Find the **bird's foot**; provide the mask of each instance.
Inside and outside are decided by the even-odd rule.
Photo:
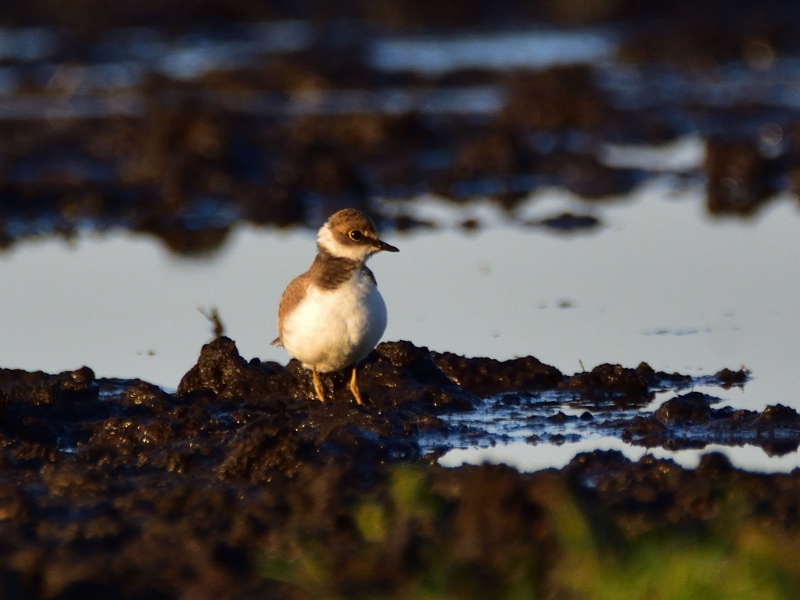
[[[363,404],[357,382],[357,369],[354,365],[352,373],[350,384],[350,389],[356,401],[359,405]]]
[[[312,370],[313,378],[313,382],[315,391],[320,402],[325,402],[325,394],[324,389],[318,375],[316,368],[314,367]]]

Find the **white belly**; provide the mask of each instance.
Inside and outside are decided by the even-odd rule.
[[[334,290],[322,290],[313,285],[309,286],[305,297],[288,317],[284,319],[281,340],[287,352],[308,367],[316,367],[319,372],[335,371],[351,365],[355,365],[366,357],[378,343],[386,328],[387,314],[385,303],[377,288],[368,277],[357,270],[350,282]]]

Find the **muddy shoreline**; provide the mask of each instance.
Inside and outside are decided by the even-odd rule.
[[[456,226],[472,232],[486,225],[469,209],[492,201],[508,224],[574,234],[604,227],[598,203],[623,202],[650,179],[667,178],[671,189],[703,185],[705,217],[755,220],[777,196],[796,198],[800,185],[800,120],[797,96],[800,14],[792,2],[670,1],[658,5],[616,0],[477,3],[407,2],[266,3],[224,1],[72,3],[35,0],[4,5],[0,43],[0,251],[32,239],[121,230],[155,238],[174,254],[202,258],[221,249],[238,225],[317,228],[329,213],[349,205],[371,213],[382,230],[409,231],[441,227],[416,214],[414,200],[429,193],[463,214]],[[770,475],[735,469],[723,454],[706,453],[695,470],[648,455],[634,463],[617,451],[579,453],[566,467],[525,474],[506,466],[443,467],[436,461],[449,449],[509,442],[502,430],[486,433],[486,416],[524,425],[526,443],[550,448],[590,436],[609,436],[642,448],[676,450],[752,445],[775,457],[800,448],[800,415],[779,403],[758,412],[722,407],[712,389],[749,384],[745,368],[701,377],[607,364],[569,376],[531,356],[505,361],[432,352],[405,341],[382,343],[359,370],[364,406],[353,405],[344,374],[325,376],[330,402],[316,402],[309,375],[299,365],[243,360],[231,339],[219,337],[205,347],[173,393],[145,381],[97,378],[89,367],[57,374],[0,369],[0,597],[17,600],[107,598],[140,600],[195,599],[439,598],[778,599],[800,597],[800,470]],[[433,38],[439,48],[476,40],[497,53],[498,38],[542,34],[601,47],[571,64],[442,67],[387,67],[379,61],[381,47]],[[528,220],[515,209],[546,187],[565,191],[583,204]],[[678,165],[662,158],[674,143],[683,150]]]
[[[324,405],[313,399],[310,377],[295,361],[286,366],[241,359],[232,340],[221,337],[206,346],[174,394],[142,381],[96,379],[89,368],[54,375],[0,369],[0,539],[2,597],[28,598],[121,597],[127,598],[408,597],[435,588],[469,598],[530,590],[545,597],[559,597],[577,583],[562,577],[566,562],[574,559],[570,526],[581,530],[585,568],[595,568],[611,555],[618,559],[653,539],[709,541],[736,514],[737,526],[725,536],[752,535],[751,527],[780,536],[797,552],[800,473],[763,475],[736,470],[721,454],[706,455],[694,471],[648,456],[634,464],[617,452],[582,453],[563,469],[523,475],[505,466],[443,468],[435,464],[436,453],[421,454],[419,440],[429,432],[447,433],[446,415],[476,410],[491,395],[527,393],[519,409],[536,406],[535,393],[562,389],[587,410],[589,425],[641,443],[671,448],[705,442],[778,444],[779,450],[800,443],[800,419],[794,410],[773,406],[760,413],[711,409],[711,399],[694,391],[679,395],[650,415],[618,420],[620,412],[649,402],[655,388],[690,385],[690,377],[608,365],[569,377],[531,357],[505,362],[432,353],[407,342],[384,343],[364,362],[360,377],[365,406],[350,402],[344,375],[327,376],[325,384],[335,395]],[[746,384],[747,373],[726,371],[714,376],[719,385]],[[778,566],[788,590],[800,582],[794,569]]]

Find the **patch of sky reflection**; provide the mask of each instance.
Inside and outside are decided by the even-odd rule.
[[[445,89],[421,89],[351,90],[287,93],[279,92],[249,93],[204,92],[201,97],[208,103],[232,112],[256,116],[297,117],[308,115],[344,115],[358,113],[373,113],[398,115],[416,112],[427,114],[495,114],[505,104],[505,95],[500,89],[490,86],[465,86]],[[141,93],[119,91],[107,94],[90,94],[107,85],[126,87],[138,81],[140,74],[136,67],[127,72],[124,65],[101,67],[43,67],[43,81],[53,82],[65,94],[51,95],[27,94],[6,96],[0,99],[0,119],[99,118],[113,116],[138,116],[144,112],[145,98]],[[110,79],[107,72],[96,73],[107,68],[114,71]]]
[[[16,184],[29,184],[56,179],[67,181],[73,180],[97,183],[109,182],[115,176],[115,166],[109,161],[94,160],[64,155],[47,158],[38,158],[34,160],[20,161],[13,164],[8,170],[8,178]]]
[[[684,172],[701,168],[705,160],[705,140],[697,134],[690,134],[659,146],[645,145],[604,144],[599,150],[598,157],[602,162],[611,167],[622,169],[630,168],[664,172]]]
[[[0,60],[14,60],[24,62],[32,62],[45,59],[54,54],[58,48],[58,37],[55,30],[37,27],[27,28],[8,28],[2,27],[0,31]]]
[[[211,71],[252,66],[259,55],[274,53],[294,52],[306,49],[313,42],[314,30],[312,24],[296,21],[279,21],[236,26],[218,30],[196,31],[172,40],[160,33],[150,29],[128,29],[115,31],[97,48],[95,53],[99,60],[126,61],[134,60],[169,76],[181,79],[193,79]]]
[[[614,34],[608,31],[583,30],[539,30],[485,34],[476,34],[378,39],[372,43],[370,57],[371,65],[378,70],[389,71],[414,71],[436,76],[452,71],[474,68],[493,69],[508,69],[519,68],[540,69],[557,65],[598,62],[612,58],[616,50],[618,43]]]
[[[138,87],[142,82],[145,71],[140,64],[130,61],[128,62],[106,63],[90,65],[52,64],[42,64],[33,71],[33,81],[42,88],[70,93],[90,94],[100,91]]]
[[[296,52],[308,48],[314,37],[314,29],[311,24],[298,21],[278,21],[270,23],[259,23],[212,31],[199,31],[170,40],[160,33],[149,29],[132,29],[115,31],[97,48],[96,55],[99,59],[125,62],[136,61],[148,69],[156,70],[176,79],[194,79],[209,72],[252,66],[262,55],[285,52]]]
[[[188,229],[193,230],[212,227],[225,227],[235,222],[240,217],[237,205],[216,198],[206,197],[194,202],[190,205],[182,216],[183,225]]]
[[[60,95],[54,96],[35,94],[27,94],[5,97],[0,100],[0,119],[43,119],[52,120],[108,117],[113,116],[140,116],[144,110],[144,97],[136,93],[121,93],[102,95]]]
[[[640,413],[640,407],[620,408],[609,402],[604,405],[594,402],[586,402],[573,392],[563,391],[548,391],[544,392],[515,392],[502,394],[482,401],[474,410],[442,416],[448,427],[447,433],[438,432],[424,435],[421,441],[423,452],[446,448],[486,447],[517,442],[548,441],[555,435],[559,438],[577,440],[587,437],[597,437],[600,431],[614,429],[604,424],[604,414],[610,412],[612,419],[628,419]],[[564,418],[552,418],[559,414]]]
[[[210,92],[204,97],[229,110],[245,114],[269,116],[296,117],[307,115],[333,115],[363,113],[375,113],[397,115],[413,112],[428,114],[494,114],[505,105],[505,93],[495,86],[464,86],[439,89],[413,88],[373,90],[331,90],[307,91],[288,94],[280,92],[270,93],[238,93]]]
[[[618,438],[598,436],[561,444],[531,444],[516,442],[484,448],[453,449],[439,459],[439,464],[448,467],[456,467],[465,464],[507,464],[523,472],[532,472],[549,468],[563,468],[579,453],[597,451],[618,451],[634,462],[649,454],[660,459],[671,459],[685,468],[696,469],[702,455],[713,452],[723,453],[734,466],[750,471],[770,473],[789,473],[800,466],[800,455],[796,452],[780,456],[770,456],[760,447],[751,445],[729,446],[711,444],[700,450],[695,449],[671,451],[660,448],[648,448],[627,444]]]
[[[18,69],[14,67],[7,66],[3,67],[0,67],[0,96],[11,94],[15,93],[18,89],[20,84],[20,78]]]
[[[626,65],[610,62],[600,65],[596,72],[597,81],[610,95],[615,105],[626,109],[663,108],[669,106],[691,104],[723,108],[742,105],[758,105],[792,109],[800,108],[800,88],[797,84],[800,73],[800,58],[782,58],[774,60],[765,70],[755,69],[745,61],[733,61],[715,68],[709,77],[709,71],[693,72],[676,66],[662,65]]]

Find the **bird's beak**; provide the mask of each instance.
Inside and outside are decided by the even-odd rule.
[[[378,251],[399,252],[399,249],[381,240],[376,240],[374,244]]]

